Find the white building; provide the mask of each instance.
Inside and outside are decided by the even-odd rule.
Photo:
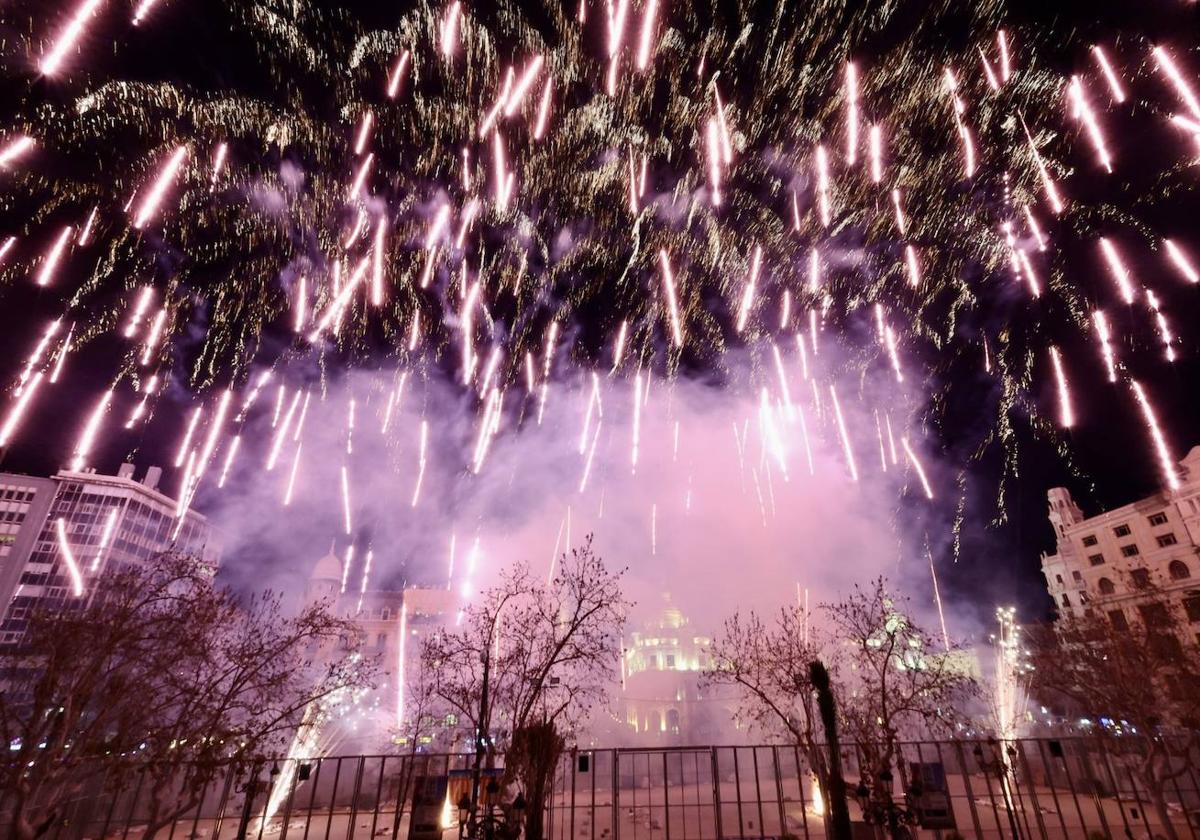
[[[0,546],[9,550],[0,554],[0,644],[14,644],[23,634],[29,609],[42,600],[66,601],[75,597],[63,542],[83,580],[83,598],[89,598],[95,587],[88,585],[109,570],[139,564],[168,549],[194,555],[215,566],[219,559],[219,548],[206,518],[189,509],[180,520],[176,502],[158,490],[161,469],[151,466],[141,482],[134,480],[134,465],[124,463],[115,476],[61,470],[50,479],[8,474],[0,475],[0,519],[10,520],[0,523]]]
[[[1090,610],[1102,610],[1117,627],[1125,627],[1133,616],[1132,609],[1151,609],[1141,591],[1153,586],[1156,600],[1165,598],[1179,606],[1191,625],[1192,636],[1200,641],[1200,446],[1194,447],[1180,463],[1180,486],[1176,491],[1164,490],[1124,506],[1086,518],[1064,487],[1049,490],[1049,516],[1057,538],[1056,553],[1042,555],[1042,568],[1052,597],[1060,611],[1081,615]]]
[[[696,631],[682,612],[666,594],[663,606],[624,641],[622,660],[622,682],[617,715],[627,730],[612,735],[627,743],[643,746],[729,742],[728,722],[733,719],[731,693],[714,687],[702,688],[700,678],[703,671],[711,667],[711,638]]]
[[[349,740],[360,739],[364,748],[377,749],[380,734],[389,732],[403,738],[406,693],[417,672],[423,638],[430,633],[453,625],[459,604],[453,593],[444,588],[407,587],[400,591],[363,589],[361,579],[352,577],[352,573],[362,574],[361,559],[356,564],[351,555],[349,569],[332,550],[317,562],[310,576],[305,595],[307,603],[327,602],[338,616],[352,620],[361,633],[362,654],[377,659],[380,667],[376,692],[360,703],[360,713],[339,723],[341,732],[334,734],[344,747]]]

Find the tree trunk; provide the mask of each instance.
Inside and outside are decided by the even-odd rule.
[[[545,811],[553,776],[565,746],[563,738],[559,735],[553,722],[526,725],[514,733],[508,756],[517,777],[523,785],[526,802],[525,825],[525,840],[543,840]]]
[[[818,705],[829,750],[828,766],[827,801],[826,808],[830,818],[830,830],[829,835],[832,840],[850,840],[852,832],[841,765],[840,746],[837,726],[836,707],[827,670],[819,660],[814,660],[810,665],[810,679],[817,692]]]

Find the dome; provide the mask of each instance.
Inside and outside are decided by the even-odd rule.
[[[331,551],[318,560],[310,576],[310,580],[330,580],[340,582],[343,570],[341,560]]]

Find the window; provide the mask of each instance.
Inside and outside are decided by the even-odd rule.
[[[1171,546],[1177,544],[1177,537],[1172,533],[1168,533],[1157,536],[1156,540],[1159,548]]]
[[[1109,578],[1103,577],[1098,582],[1098,588],[1100,593],[1104,595],[1110,595],[1115,593],[1116,589],[1114,584]]]
[[[1189,622],[1200,622],[1200,595],[1193,595],[1183,599],[1183,606]]]
[[[1159,512],[1148,517],[1149,524],[1152,526],[1159,526],[1167,524],[1168,519],[1165,513]]]
[[[381,619],[385,621],[389,620],[391,612],[390,613],[390,608],[385,607],[381,611]]]
[[[1113,530],[1114,535],[1118,537],[1130,536],[1131,531],[1128,525],[1123,524],[1115,527]]]
[[[1165,603],[1152,603],[1142,604],[1137,607],[1143,623],[1148,627],[1160,628],[1170,625],[1170,616]]]
[[[1071,605],[1069,598],[1067,593],[1062,593],[1061,598],[1062,606],[1066,607],[1070,607]]]
[[[1061,574],[1056,574],[1056,582],[1059,586],[1063,586],[1064,582],[1063,578]]]
[[[675,655],[667,654],[666,659],[667,669],[675,669]]]
[[[1095,567],[1096,566],[1103,565],[1105,562],[1103,554],[1096,554],[1088,556],[1088,560],[1091,566]]]
[[[1072,570],[1072,577],[1075,582],[1082,582],[1082,573],[1078,570]]]
[[[1125,557],[1131,557],[1136,556],[1141,552],[1136,544],[1130,544],[1121,547],[1121,554]]]
[[[1179,560],[1173,560],[1168,567],[1170,577],[1174,580],[1182,580],[1190,578],[1191,575],[1188,566],[1183,562]]]
[[[386,641],[387,637],[386,633],[378,633],[376,639],[376,647],[382,648],[386,646]]]
[[[1128,630],[1128,622],[1122,610],[1113,610],[1108,613],[1109,620],[1114,628],[1120,630]]]
[[[1098,538],[1094,535],[1087,535],[1082,538],[1082,545],[1086,547],[1090,547],[1094,546],[1098,544]]]
[[[1148,569],[1135,569],[1131,571],[1131,578],[1134,586],[1139,589],[1144,589],[1150,586],[1150,577]]]

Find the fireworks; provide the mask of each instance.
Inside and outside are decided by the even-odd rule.
[[[267,79],[198,92],[186,82],[127,81],[96,30],[104,0],[83,0],[31,17],[26,51],[57,87],[52,97],[34,90],[0,136],[0,171],[14,228],[0,247],[0,295],[41,295],[11,320],[31,323],[5,399],[0,446],[18,444],[83,371],[105,378],[74,399],[72,465],[141,443],[123,429],[167,438],[188,500],[221,458],[217,487],[252,477],[233,460],[241,446],[270,479],[272,499],[287,505],[319,491],[350,534],[352,503],[366,505],[365,474],[393,466],[362,463],[363,438],[377,430],[394,442],[404,498],[414,509],[444,454],[465,486],[504,458],[498,438],[571,424],[563,492],[602,496],[616,472],[642,482],[657,451],[682,465],[673,401],[683,379],[709,376],[754,407],[735,422],[747,486],[768,511],[801,443],[815,477],[814,446],[831,445],[855,482],[907,459],[927,498],[935,497],[911,442],[967,428],[982,430],[974,459],[1001,447],[1015,475],[1023,439],[1053,434],[1063,445],[1076,419],[1064,365],[1078,394],[1134,371],[1157,393],[1159,369],[1190,360],[1188,303],[1200,276],[1187,232],[1156,229],[1195,177],[1165,149],[1131,155],[1125,126],[1200,129],[1188,44],[1156,46],[1133,36],[1062,45],[1078,57],[1060,76],[1040,54],[1058,45],[1003,18],[999,7],[917,8],[897,18],[913,30],[867,54],[861,34],[883,7],[816,4],[804,25],[780,17],[786,5],[755,4],[732,15],[654,0],[572,8],[501,3],[493,15],[455,1],[398,11],[394,27],[380,30],[298,0],[272,22],[240,0],[215,13],[255,49]],[[376,390],[358,394],[362,422],[331,459],[314,442],[331,382],[357,370],[380,370]],[[1131,392],[1152,430],[1149,451],[1172,482],[1163,434],[1139,383]],[[139,38],[154,39],[162,9],[152,0],[128,5]],[[1016,411],[1050,376],[1058,401]],[[278,372],[278,396],[255,403],[265,370]],[[419,416],[399,407],[406,381],[423,403]],[[958,372],[982,358],[987,390]],[[965,36],[952,47],[938,34],[949,17]],[[443,379],[457,387],[456,400],[428,400]],[[1161,177],[1126,181],[1152,157]],[[1100,351],[1063,353],[1081,333]],[[114,405],[128,421],[106,430],[102,420]],[[463,423],[437,413],[453,402],[468,414]],[[670,507],[660,495],[654,515],[660,529]],[[103,337],[123,337],[113,363]],[[257,95],[260,86],[280,92],[268,107]],[[682,468],[666,480],[692,491]]]

